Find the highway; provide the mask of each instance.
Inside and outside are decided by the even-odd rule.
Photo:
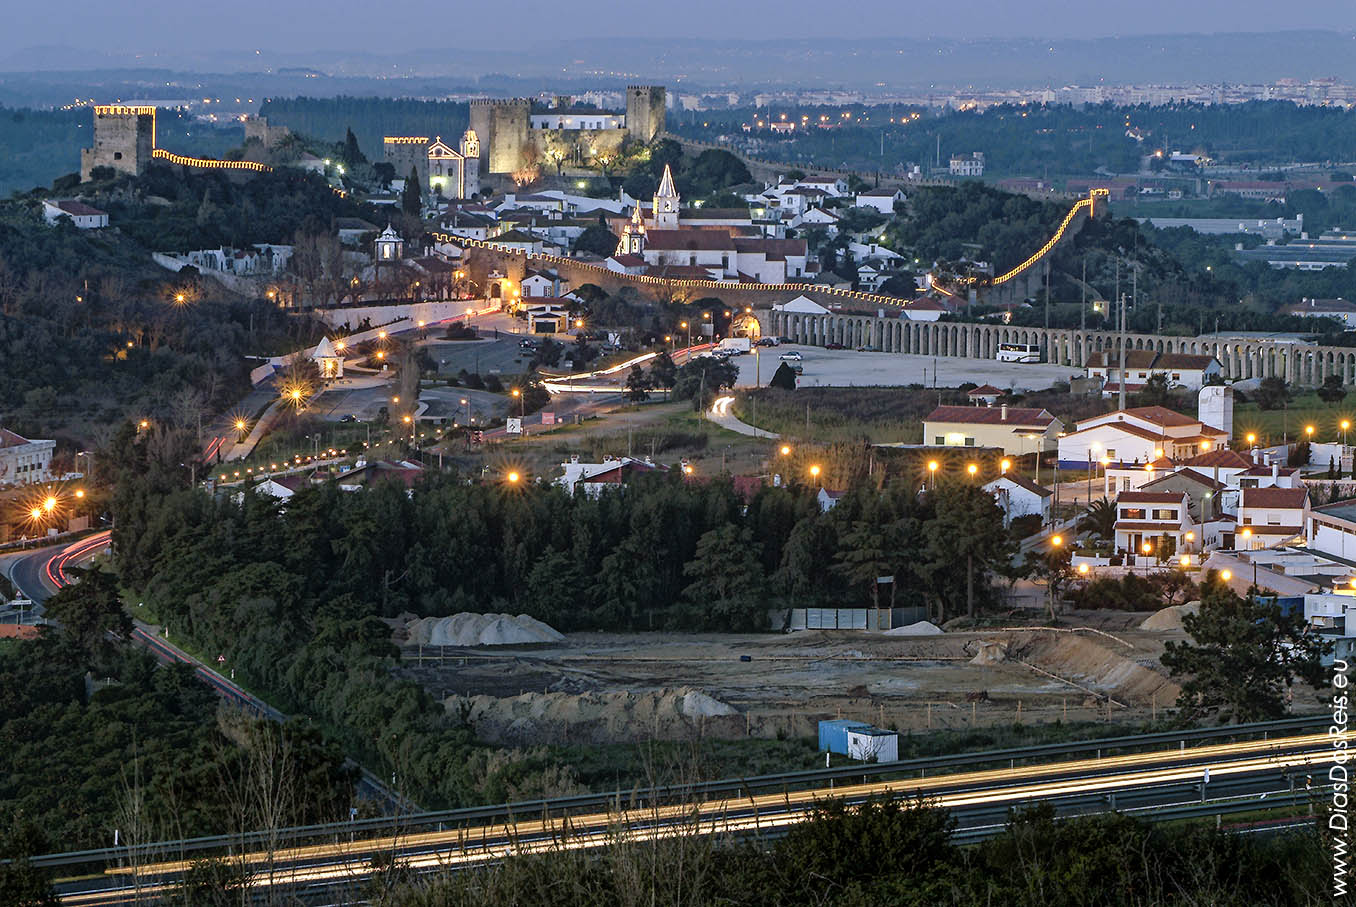
[[[415,872],[457,869],[498,861],[509,855],[600,848],[621,840],[639,842],[683,834],[776,836],[807,817],[826,797],[858,802],[875,796],[920,797],[951,810],[958,820],[957,840],[978,840],[1001,829],[1008,809],[1024,803],[1049,802],[1063,815],[1118,810],[1170,816],[1262,811],[1276,801],[1294,808],[1315,778],[1321,781],[1332,751],[1326,734],[1301,734],[1278,738],[1175,747],[1100,758],[1086,758],[921,776],[823,785],[814,788],[646,804],[572,812],[529,804],[461,811],[467,818],[459,822],[456,813],[437,814],[437,822],[407,816],[381,834],[358,835],[341,823],[316,830],[311,843],[269,849],[232,848],[257,895],[278,887],[291,890],[347,889],[375,873],[374,865],[391,860]],[[202,851],[190,842],[172,842],[142,853],[137,871],[105,862],[103,874],[73,878],[59,884],[63,904],[121,904],[172,890]],[[74,854],[50,863],[91,869],[94,854]],[[177,852],[181,859],[162,859]]]

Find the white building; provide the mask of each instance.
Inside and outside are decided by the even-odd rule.
[[[43,212],[45,221],[49,224],[55,224],[62,217],[68,217],[78,229],[97,229],[109,226],[109,215],[105,212],[77,200],[43,200]]]
[[[1116,500],[1115,544],[1117,549],[1134,554],[1166,559],[1187,544],[1186,534],[1194,532],[1195,527],[1189,512],[1189,496],[1184,492],[1157,492],[1134,491],[1121,493]],[[1165,540],[1170,550],[1161,550]]]
[[[0,484],[27,485],[51,480],[50,464],[55,448],[55,440],[29,440],[7,429],[0,429]]]
[[[944,405],[935,408],[924,420],[924,443],[937,446],[995,448],[1011,455],[1022,455],[1053,450],[1063,424],[1046,409],[1010,407],[1005,405],[989,407]]]
[[[1149,350],[1125,350],[1125,379],[1127,392],[1132,393],[1142,390],[1149,379],[1156,375],[1163,375],[1171,387],[1199,391],[1211,380],[1223,374],[1221,364],[1213,356],[1173,353],[1159,353]],[[1088,376],[1100,380],[1103,385],[1103,394],[1109,396],[1119,393],[1122,378],[1119,352],[1097,351],[1088,357],[1086,368]]]
[[[554,482],[572,494],[581,492],[591,497],[597,497],[606,488],[624,485],[632,476],[657,471],[665,471],[666,467],[654,463],[650,460],[627,457],[614,458],[606,455],[601,463],[581,463],[577,456],[572,456],[569,462],[562,464],[563,474]]]
[[[1309,504],[1307,488],[1245,488],[1242,492],[1238,515],[1238,527],[1234,546],[1241,550],[1249,550],[1274,547],[1303,534],[1309,515]]]
[[[1303,298],[1300,302],[1286,307],[1281,310],[1283,314],[1314,318],[1334,318],[1342,323],[1346,331],[1356,330],[1356,304],[1340,297],[1332,299]]]
[[[949,163],[949,175],[960,177],[979,177],[983,175],[984,169],[984,152],[972,152],[971,153],[951,156]]]
[[[1205,452],[1227,446],[1229,438],[1223,430],[1206,425],[1200,421],[1160,406],[1150,406],[1125,409],[1080,421],[1074,431],[1058,439],[1060,467],[1082,469],[1106,459],[1115,464],[1143,465],[1165,457],[1171,460],[1186,460]]]
[[[1004,526],[1010,526],[1014,518],[1030,515],[1040,516],[1043,525],[1049,521],[1053,491],[1037,484],[1022,476],[1013,474],[1006,474],[984,485],[984,489],[994,495],[997,504],[1004,515]]]
[[[855,206],[865,208],[872,208],[888,216],[894,214],[895,204],[905,202],[907,198],[903,191],[899,189],[878,188],[859,193],[855,199]]]

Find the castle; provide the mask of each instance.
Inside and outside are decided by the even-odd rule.
[[[648,144],[664,131],[667,97],[665,86],[633,86],[626,89],[626,109],[624,114],[574,106],[569,97],[558,97],[551,108],[535,110],[529,98],[471,100],[470,109],[470,130],[480,139],[480,173],[511,174],[555,155],[587,162],[612,153],[628,138]]]
[[[124,173],[139,175],[143,173],[152,158],[155,147],[155,106],[100,105],[94,107],[94,147],[81,149],[81,181],[90,181],[93,168],[105,166]]]

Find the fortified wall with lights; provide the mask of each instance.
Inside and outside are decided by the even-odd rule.
[[[251,161],[233,161],[188,157],[169,152],[156,146],[156,108],[152,106],[100,105],[94,107],[93,147],[81,149],[81,181],[91,181],[94,168],[104,166],[129,175],[142,175],[151,159],[163,159],[173,164],[204,169],[221,169],[265,172],[273,170],[269,165]],[[253,118],[255,123],[246,122],[246,136],[258,138],[268,147],[286,134],[285,127],[269,127],[263,118]]]

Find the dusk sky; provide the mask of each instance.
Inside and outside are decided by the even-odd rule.
[[[834,5],[798,0],[686,0],[682,4],[578,0],[568,3],[521,0],[512,4],[387,0],[378,3],[343,0],[240,0],[227,4],[148,4],[142,0],[108,0],[84,5],[75,19],[69,5],[57,3],[7,3],[5,28],[0,31],[0,53],[47,45],[87,48],[100,42],[115,43],[123,51],[208,50],[366,51],[387,55],[402,48],[421,49],[504,42],[504,51],[515,54],[573,38],[665,36],[758,39],[832,37],[1020,37],[1081,38],[1117,35],[1198,32],[1265,32],[1281,19],[1286,29],[1356,29],[1356,4],[1349,0],[1316,0],[1281,10],[1271,0],[1183,3],[1178,0],[1143,0],[1137,3],[1073,2],[1066,0],[972,0],[964,5],[873,0]]]

